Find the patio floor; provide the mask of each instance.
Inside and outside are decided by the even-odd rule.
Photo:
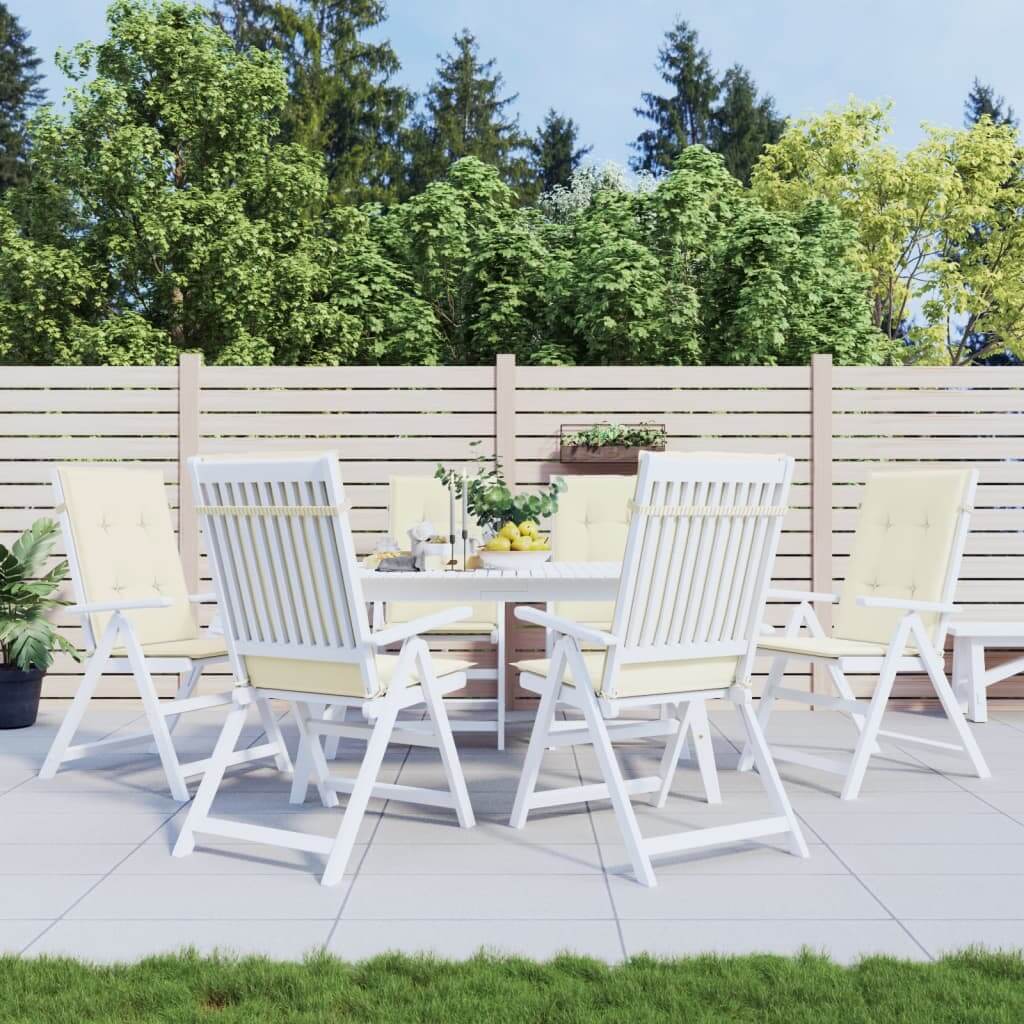
[[[608,803],[535,815],[519,833],[506,825],[528,734],[527,722],[514,725],[508,751],[498,754],[482,737],[460,736],[459,747],[479,825],[461,831],[447,813],[397,804],[372,804],[346,880],[333,890],[318,885],[319,857],[208,838],[192,857],[176,860],[168,854],[186,810],[167,795],[155,756],[142,752],[96,756],[44,783],[33,777],[66,705],[45,702],[37,728],[0,734],[0,951],[127,960],[188,945],[293,958],[320,947],[352,960],[387,950],[426,951],[460,959],[482,947],[544,959],[564,949],[613,961],[638,953],[683,954],[709,950],[794,952],[807,945],[845,961],[873,952],[922,959],[967,945],[1024,948],[1024,713],[993,711],[989,724],[974,727],[995,778],[984,782],[966,774],[966,761],[933,749],[887,744],[869,771],[860,801],[840,804],[837,778],[794,766],[780,766],[812,851],[807,862],[765,845],[706,851],[657,861],[658,888],[644,889],[624,870],[625,856]],[[710,809],[703,803],[694,766],[681,764],[668,808],[659,812],[638,801],[642,827],[651,834],[736,820],[766,812],[757,777],[733,772],[739,725],[732,711],[714,714],[724,804]],[[234,772],[214,807],[217,813],[333,833],[339,812],[287,804],[288,782],[266,767]],[[786,712],[773,718],[772,737],[824,750],[850,747],[852,727],[827,712]],[[392,748],[385,778],[420,785],[440,785],[441,775],[435,752]],[[540,784],[596,781],[595,761],[589,748],[548,753]],[[184,757],[208,754],[219,726],[220,712],[191,714],[175,736]],[[141,716],[137,703],[109,701],[86,718],[87,732],[96,739],[130,727]],[[951,739],[944,720],[897,711],[886,718],[888,728]],[[656,764],[656,747],[622,744],[627,770],[646,775]],[[354,745],[343,749],[339,762],[356,757]]]

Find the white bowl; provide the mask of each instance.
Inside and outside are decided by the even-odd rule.
[[[484,568],[503,569],[516,569],[534,566],[542,564],[550,559],[552,552],[548,550],[514,551],[497,551],[479,550],[478,555]]]

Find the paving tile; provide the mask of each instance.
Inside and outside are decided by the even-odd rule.
[[[983,874],[963,874],[942,876],[862,875],[862,881],[896,917],[903,919],[1015,919],[1024,920],[1024,889],[1018,884],[1019,876],[1002,876],[991,874],[987,872]]]
[[[895,843],[942,844],[966,843],[980,845],[1004,843],[1024,843],[1024,826],[998,813],[978,814],[906,813],[901,814],[843,813],[841,801],[835,813],[801,810],[800,815],[822,839],[828,844]]]
[[[51,925],[51,920],[22,920],[0,921],[0,954],[18,954]]]
[[[0,819],[19,814],[48,814],[59,817],[69,813],[82,814],[150,813],[169,817],[184,805],[165,792],[140,791],[124,786],[91,791],[69,792],[51,792],[46,787],[25,785],[0,797]]]
[[[899,791],[895,792],[875,791],[864,792],[854,801],[840,801],[837,795],[807,792],[799,790],[789,792],[794,808],[800,813],[839,813],[850,816],[882,814],[931,813],[947,815],[992,814],[993,806],[977,795],[959,790],[953,791]],[[1024,793],[1020,807],[1024,810]]]
[[[907,920],[905,926],[918,942],[935,958],[971,947],[984,947],[991,950],[1024,951],[1024,919],[1014,920]]]
[[[476,827],[468,829],[459,828],[453,814],[428,812],[425,808],[423,814],[406,812],[405,808],[397,811],[390,805],[386,814],[382,815],[380,827],[374,836],[374,844],[418,844],[441,843],[476,844],[502,842],[513,842],[527,844],[549,844],[594,843],[594,835],[587,810],[569,810],[565,813],[539,813],[530,817],[524,828],[517,830],[510,827],[505,816],[489,818],[480,813],[476,815]]]
[[[656,858],[654,864],[656,874],[659,878],[664,874],[692,875],[850,875],[849,871],[829,849],[821,844],[809,843],[810,857],[802,858],[791,855],[781,839],[776,842],[769,837],[765,843],[750,842],[681,852]],[[633,875],[624,844],[602,842],[600,846],[606,870],[614,874]]]
[[[613,921],[567,920],[434,921],[398,919],[386,921],[340,921],[327,949],[341,958],[356,960],[391,951],[410,953],[430,953],[446,959],[465,959],[482,950],[497,954],[522,956],[544,961],[566,951],[615,963],[622,959],[622,949],[616,925]]]
[[[360,868],[360,877],[367,875],[431,875],[463,877],[467,875],[487,875],[491,876],[524,875],[599,874],[603,870],[597,846],[584,844],[542,845],[506,841],[502,843],[476,844],[431,844],[409,845],[373,843]]]
[[[106,878],[66,916],[75,920],[206,920],[335,919],[348,890],[349,880],[332,887],[320,886],[318,875],[281,876],[268,885],[244,876],[214,875],[164,876],[114,875]]]
[[[610,876],[609,881],[616,910],[620,919],[779,919],[861,919],[891,917],[855,878],[835,875],[779,876],[748,876],[666,875],[658,875],[658,886],[650,888],[636,882],[632,876]]]
[[[297,876],[312,875],[318,879],[324,870],[325,857],[316,854],[253,843],[243,843],[226,839],[222,844],[206,847],[199,844],[189,857],[174,858],[168,848],[157,844],[142,844],[117,869],[117,875],[177,875],[188,877],[203,875],[273,875]],[[355,844],[349,864],[349,873],[353,872],[361,862],[367,848],[365,844]]]
[[[92,887],[99,881],[102,876],[78,875],[55,876],[49,875],[0,875],[0,919],[24,919],[55,918],[63,914]]]
[[[980,849],[977,845],[966,843],[944,844],[840,844],[832,848],[836,856],[857,874],[910,875],[955,875],[972,876],[982,864],[985,874],[1004,875],[1024,875],[1024,844],[992,844]]]
[[[129,855],[135,847],[131,844],[59,844],[53,843],[21,844],[12,842],[0,844],[0,875],[103,875],[110,871]],[[32,884],[40,884],[37,878]]]
[[[299,960],[308,953],[323,948],[333,923],[329,921],[235,920],[206,921],[190,920],[162,920],[157,924],[138,920],[96,921],[61,920],[28,948],[26,956],[71,955],[94,962],[133,962],[148,956],[174,952],[192,946],[201,954],[221,953],[243,955],[256,954],[280,960]]]
[[[599,875],[520,876],[505,874],[497,885],[495,878],[484,875],[468,875],[461,877],[456,885],[441,886],[434,875],[408,876],[360,875],[352,882],[352,891],[343,911],[343,920],[365,919],[446,919],[450,920],[553,919],[559,918],[613,920],[613,914],[605,878]]]
[[[23,813],[0,819],[0,844],[16,843],[43,844],[110,844],[139,843],[147,840],[160,830],[169,816],[163,814],[131,813],[122,810],[97,813],[64,812],[60,813],[49,812]]]
[[[919,946],[898,922],[887,920],[828,921],[784,920],[745,920],[740,927],[734,922],[681,920],[638,921],[624,920],[621,925],[627,956],[646,954],[662,957],[690,956],[708,952],[730,955],[761,953],[795,955],[806,949],[826,954],[839,963],[853,963],[865,956],[886,955],[916,960],[927,959]]]

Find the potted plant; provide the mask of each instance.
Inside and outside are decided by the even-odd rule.
[[[647,423],[627,424],[598,423],[594,424],[567,424],[562,426],[560,441],[560,460],[564,463],[637,463],[640,450],[663,451],[666,446],[666,427],[662,424]]]
[[[36,720],[43,678],[52,661],[55,650],[61,650],[80,661],[76,648],[56,631],[46,616],[55,608],[70,603],[53,596],[68,574],[68,562],[63,560],[43,575],[42,570],[59,534],[58,524],[46,518],[35,521],[9,549],[0,543],[0,730],[32,726]]]
[[[541,493],[511,493],[499,465],[495,462],[492,466],[484,465],[472,476],[467,476],[461,471],[450,470],[438,465],[434,476],[454,491],[456,497],[461,498],[465,489],[466,509],[484,531],[485,537],[496,535],[507,522],[517,524],[549,517],[558,509],[558,495],[566,489],[566,482],[560,477],[553,478]]]

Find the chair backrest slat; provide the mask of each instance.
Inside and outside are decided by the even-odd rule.
[[[336,456],[327,454],[273,459],[197,457],[191,460],[195,491],[219,597],[224,610],[232,660],[240,680],[246,680],[246,659],[288,658],[359,666],[365,697],[376,693],[377,681],[367,618]]]
[[[606,697],[615,697],[617,674],[630,664],[734,658],[737,676],[748,671],[764,606],[793,472],[793,460],[787,456],[677,455],[642,453],[612,629],[620,641],[606,661],[602,690]]]

